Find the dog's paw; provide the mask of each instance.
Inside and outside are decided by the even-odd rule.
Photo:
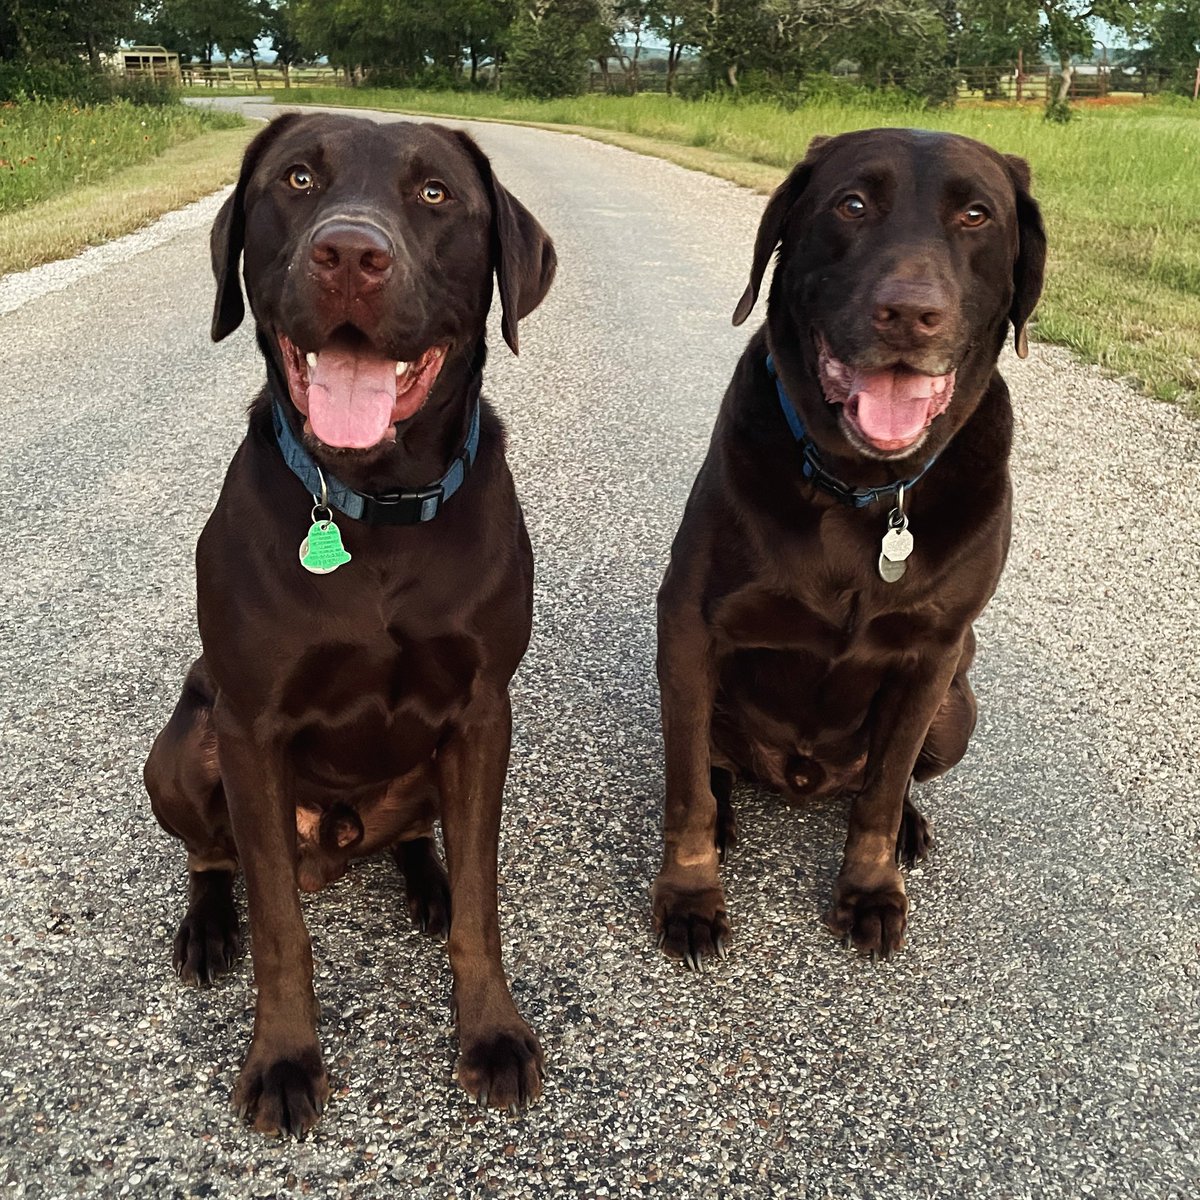
[[[319,1050],[315,1045],[309,1049],[278,1055],[261,1053],[253,1046],[241,1071],[234,1092],[233,1103],[240,1117],[251,1121],[258,1132],[271,1135],[283,1134],[302,1137],[318,1122],[331,1093]]]
[[[866,888],[857,888],[840,878],[835,888],[833,904],[824,919],[831,932],[846,944],[871,957],[887,959],[903,945],[907,921],[908,900],[897,871],[895,883]]]
[[[231,969],[242,950],[237,917],[231,890],[214,888],[194,899],[175,936],[173,948],[173,967],[184,984],[210,986],[218,977]]]
[[[695,891],[688,891],[660,885],[656,890],[654,900],[654,919],[659,948],[670,958],[681,960],[690,970],[703,971],[706,959],[725,958],[732,936],[726,910],[723,889],[718,885]]]
[[[463,1036],[456,1071],[458,1082],[480,1106],[506,1110],[514,1115],[541,1097],[544,1074],[544,1058],[542,1049],[534,1033],[522,1022],[519,1027],[471,1036]]]
[[[910,868],[926,859],[934,845],[934,841],[929,823],[919,810],[910,801],[906,800],[896,844],[896,861],[898,865]]]

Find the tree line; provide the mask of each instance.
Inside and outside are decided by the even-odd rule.
[[[0,62],[87,61],[94,67],[121,41],[164,45],[194,63],[241,56],[255,63],[267,43],[284,73],[295,63],[325,60],[353,83],[434,86],[491,86],[534,96],[566,95],[582,90],[589,68],[621,79],[623,89],[636,91],[646,70],[664,71],[667,91],[793,92],[815,77],[852,70],[865,86],[897,87],[935,101],[951,98],[962,68],[1048,60],[1061,68],[1064,96],[1075,61],[1092,57],[1104,26],[1118,31],[1139,48],[1124,55],[1174,70],[1178,87],[1189,91],[1200,53],[1200,0],[95,0],[67,6],[59,0],[0,0]]]

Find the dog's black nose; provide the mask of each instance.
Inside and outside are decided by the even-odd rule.
[[[382,230],[362,222],[332,221],[324,224],[316,231],[310,250],[311,269],[325,287],[358,296],[378,289],[391,275],[395,261],[392,246]]]
[[[947,299],[941,287],[936,283],[895,279],[885,281],[875,294],[871,320],[876,330],[890,340],[925,340],[938,333],[945,323],[948,309]]]

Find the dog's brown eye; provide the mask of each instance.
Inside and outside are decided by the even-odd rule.
[[[312,189],[315,183],[314,174],[305,166],[295,166],[290,169],[287,180],[291,187],[299,191],[308,191]]]
[[[428,181],[419,189],[419,198],[427,205],[440,205],[449,197],[444,185],[437,181]]]
[[[961,224],[969,228],[974,228],[982,225],[989,219],[990,215],[987,209],[980,205],[972,205],[963,211],[960,217]]]
[[[857,219],[863,217],[867,210],[866,202],[860,195],[852,193],[842,198],[836,206],[837,213],[845,219]]]

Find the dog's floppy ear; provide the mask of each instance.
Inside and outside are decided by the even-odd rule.
[[[806,188],[821,150],[831,139],[819,135],[811,140],[804,159],[796,166],[772,195],[764,211],[757,234],[749,283],[734,312],[731,323],[739,327],[747,318],[754,307],[769,260],[780,242],[791,210]]]
[[[519,353],[518,322],[530,313],[542,302],[552,283],[556,272],[557,258],[552,240],[536,219],[495,177],[488,157],[467,133],[456,130],[455,135],[473,159],[489,197],[492,213],[491,232],[492,256],[501,303],[503,336],[513,353]]]
[[[1030,194],[1031,171],[1023,158],[1005,154],[1005,160],[1015,191],[1019,239],[1019,248],[1013,271],[1014,293],[1009,315],[1014,330],[1014,343],[1018,357],[1025,358],[1028,354],[1027,323],[1035,308],[1042,291],[1047,247],[1045,232],[1039,206]]]
[[[212,341],[219,341],[237,329],[245,315],[245,310],[238,269],[244,243],[245,219],[244,201],[247,185],[265,150],[287,128],[301,118],[299,113],[287,113],[273,120],[255,136],[245,151],[237,185],[218,213],[211,232],[210,245],[213,272],[216,282],[216,294],[211,330]]]

